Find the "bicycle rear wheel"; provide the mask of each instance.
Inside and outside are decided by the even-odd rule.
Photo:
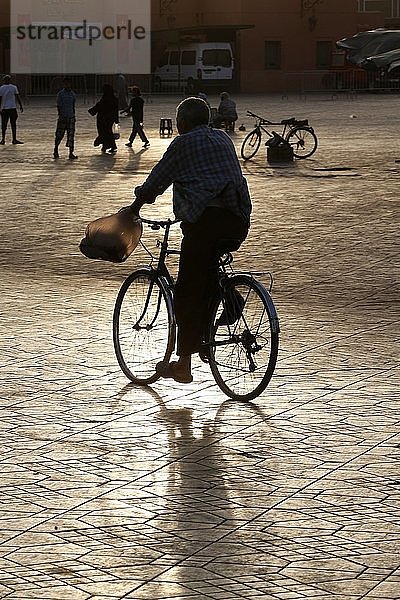
[[[144,385],[154,383],[159,377],[156,368],[158,362],[169,360],[175,345],[176,326],[174,321],[171,295],[164,282],[151,269],[141,269],[131,274],[124,282],[118,294],[114,308],[113,321],[113,334],[114,348],[119,365],[126,376],[133,382]]]
[[[241,148],[241,155],[244,160],[247,160],[253,157],[257,152],[260,146],[261,140],[261,133],[260,129],[256,128],[248,134],[244,139]]]
[[[308,158],[316,151],[318,143],[317,138],[312,128],[302,127],[298,127],[290,130],[285,139],[290,144],[293,149],[294,156],[297,158]]]
[[[268,385],[274,371],[278,354],[279,332],[279,322],[272,299],[267,290],[248,274],[230,276],[225,288],[230,287],[231,299],[233,288],[236,307],[232,309],[227,304],[226,295],[215,303],[211,311],[210,325],[208,335],[209,357],[210,367],[216,383],[224,393],[232,399],[251,400],[260,395]]]

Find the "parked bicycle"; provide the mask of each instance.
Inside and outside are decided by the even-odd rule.
[[[234,272],[232,264],[231,246],[226,239],[219,265],[218,292],[210,302],[208,322],[204,332],[204,341],[200,358],[209,364],[213,376],[220,389],[232,399],[252,400],[264,391],[274,372],[278,353],[279,321],[270,293],[272,286],[272,275],[268,291],[257,278],[262,273]],[[168,362],[175,347],[176,323],[174,312],[174,281],[166,265],[166,260],[169,255],[179,254],[179,250],[168,248],[169,228],[179,221],[163,220],[152,220],[141,218],[142,222],[154,230],[164,229],[162,240],[157,240],[158,256],[154,255],[142,239],[140,243],[150,257],[150,265],[132,272],[124,282],[117,296],[113,318],[113,341],[118,362],[125,375],[133,382],[143,385],[153,384],[160,376],[155,367],[160,362]]]
[[[248,160],[255,156],[260,146],[263,132],[267,135],[269,139],[279,137],[293,148],[293,153],[296,158],[308,158],[316,151],[318,143],[317,137],[313,129],[309,124],[308,120],[298,120],[294,118],[285,119],[278,122],[272,122],[247,110],[248,115],[254,117],[256,120],[255,128],[244,138],[241,148],[241,155],[244,160]],[[283,126],[280,133],[275,131],[269,131],[268,127],[278,125]]]

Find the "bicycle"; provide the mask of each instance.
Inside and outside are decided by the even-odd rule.
[[[279,321],[271,295],[272,279],[271,274],[269,291],[254,277],[260,273],[234,272],[232,265],[233,257],[227,246],[219,261],[218,292],[210,303],[208,322],[205,328],[203,347],[200,356],[204,362],[208,362],[215,381],[221,390],[231,399],[252,400],[265,390],[274,372],[278,353]],[[179,254],[179,251],[168,247],[169,228],[179,221],[167,220],[153,220],[141,218],[142,223],[154,230],[164,229],[162,240],[157,240],[158,256],[154,255],[141,239],[140,243],[150,258],[150,264],[131,273],[122,284],[116,299],[113,316],[113,339],[115,352],[120,368],[131,381],[141,385],[149,385],[158,380],[161,375],[156,369],[158,362],[168,363],[175,346],[176,332],[173,297],[174,291],[174,281],[166,265],[167,256]]]
[[[280,138],[292,147],[294,156],[300,159],[309,157],[316,151],[318,143],[317,137],[313,129],[309,124],[307,119],[303,120],[298,120],[294,118],[281,120],[280,122],[272,122],[247,110],[248,115],[257,119],[255,127],[244,139],[241,148],[241,155],[244,160],[248,160],[255,156],[260,147],[263,131],[270,139],[275,137]],[[265,126],[283,125],[281,133],[270,131]]]

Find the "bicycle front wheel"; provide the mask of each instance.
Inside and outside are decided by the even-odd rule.
[[[241,155],[244,160],[247,160],[253,157],[257,152],[260,146],[261,140],[261,133],[260,129],[256,128],[248,134],[244,139],[241,148]]]
[[[266,388],[274,371],[278,354],[279,332],[279,322],[271,296],[263,286],[249,275],[244,274],[231,276],[228,281],[230,301],[226,299],[227,294],[212,307],[208,340],[211,371],[218,386],[229,398],[249,401],[260,395]]]
[[[113,334],[114,348],[119,365],[126,376],[135,383],[146,385],[155,382],[159,377],[156,368],[157,362],[168,361],[174,348],[176,331],[175,321],[173,316],[172,297],[165,283],[151,269],[142,269],[131,274],[124,282],[118,294],[115,305],[113,317]]]
[[[312,128],[302,127],[298,127],[293,129],[287,134],[286,139],[293,149],[294,156],[297,158],[308,158],[316,151],[318,143],[317,138]]]

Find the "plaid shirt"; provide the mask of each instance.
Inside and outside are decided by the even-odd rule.
[[[156,197],[164,192],[173,183],[173,207],[176,218],[193,223],[197,221],[207,206],[218,206],[227,208],[248,222],[250,221],[251,203],[247,183],[243,176],[233,143],[227,134],[220,130],[212,129],[205,125],[201,125],[184,134],[179,135],[174,139],[161,159],[152,170],[144,183],[135,189],[135,197],[142,203],[153,203]]]
[[[75,93],[71,90],[67,90],[63,88],[63,89],[58,92],[57,99],[57,106],[60,116],[66,118],[73,118],[75,115],[75,109],[76,97]]]

